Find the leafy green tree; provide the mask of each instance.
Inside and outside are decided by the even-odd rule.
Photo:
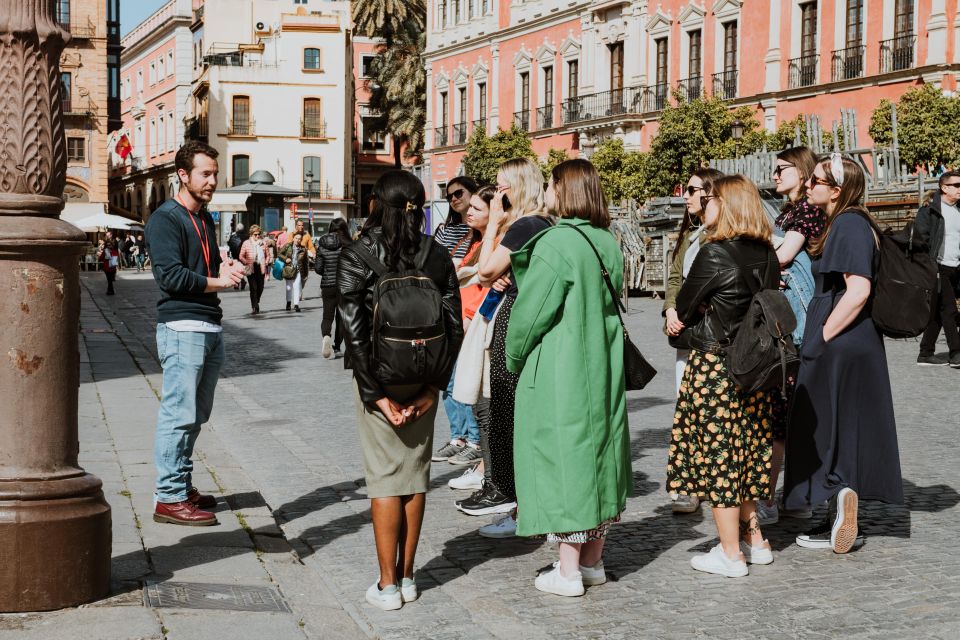
[[[351,5],[352,19],[355,33],[372,38],[383,38],[388,46],[392,43],[396,34],[405,30],[405,25],[411,25],[419,32],[424,32],[426,21],[426,0],[352,0]]]
[[[930,170],[940,165],[954,166],[960,162],[960,99],[946,96],[933,85],[922,85],[911,89],[902,95],[897,104],[897,129],[901,161],[909,167]],[[869,133],[877,145],[892,145],[892,110],[890,101],[882,101],[872,115]]]
[[[605,195],[611,204],[618,204],[625,199],[641,200],[644,192],[643,185],[650,154],[634,151],[626,151],[622,139],[612,137],[604,140],[596,146],[590,160],[598,170]]]
[[[566,150],[554,148],[550,148],[547,155],[544,160],[539,163],[544,176],[545,181],[549,180],[553,170],[556,166],[570,159]]]
[[[507,130],[500,130],[492,136],[488,136],[481,128],[475,128],[466,145],[464,157],[462,161],[464,174],[472,177],[481,184],[494,184],[499,166],[505,161],[515,158],[528,158],[537,162],[537,157],[533,150],[530,140],[525,132],[513,125]]]
[[[875,145],[881,147],[887,147],[891,146],[893,142],[892,129],[892,117],[893,103],[889,100],[885,98],[880,101],[878,106],[872,113],[868,132]]]

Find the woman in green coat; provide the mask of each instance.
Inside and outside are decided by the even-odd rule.
[[[620,516],[632,486],[632,475],[623,365],[623,334],[612,298],[601,275],[601,267],[590,244],[596,247],[618,290],[623,284],[623,257],[616,240],[609,230],[610,218],[596,169],[586,159],[563,162],[553,170],[545,200],[548,208],[561,218],[557,226],[539,234],[510,257],[520,292],[511,315],[506,342],[507,369],[521,373],[517,390],[514,453],[518,510],[517,535],[544,535],[559,544],[560,561],[536,579],[535,585],[539,590],[566,596],[582,596],[585,586],[602,584],[606,579],[601,556],[607,530]]]

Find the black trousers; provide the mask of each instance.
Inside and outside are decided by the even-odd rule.
[[[323,307],[323,314],[321,326],[321,336],[333,336],[334,343],[333,344],[335,349],[339,351],[342,341],[340,322],[340,318],[338,310],[338,291],[336,287],[322,287],[321,292]],[[332,329],[335,333],[331,334]]]
[[[488,444],[490,455],[492,483],[499,491],[512,500],[516,497],[513,450],[515,398],[519,375],[506,369],[505,341],[514,298],[505,297],[496,316],[490,351],[490,410]]]
[[[484,465],[484,481],[487,483],[492,483],[492,463],[490,455],[489,437],[490,435],[490,399],[482,396],[480,396],[473,408],[474,417],[477,421],[480,431],[480,444]]]
[[[957,292],[960,288],[960,267],[953,267],[938,265],[939,277],[938,290],[935,294],[934,307],[934,314],[923,335],[920,346],[920,356],[930,356],[935,354],[936,342],[942,326],[945,335],[950,355],[960,353],[960,335],[957,322]]]
[[[106,276],[107,282],[107,295],[114,295],[114,283],[116,276],[116,269],[109,270],[105,269],[104,272]]]
[[[255,263],[253,267],[253,272],[247,278],[249,282],[249,291],[252,309],[258,308],[264,287],[264,274],[259,265]]]

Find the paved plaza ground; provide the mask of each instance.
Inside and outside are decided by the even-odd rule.
[[[250,316],[247,292],[222,293],[228,362],[218,387],[214,414],[198,441],[196,485],[218,496],[219,527],[190,528],[152,522],[153,434],[162,376],[154,341],[156,287],[151,276],[124,271],[119,276],[116,296],[106,298],[103,274],[82,275],[80,430],[81,465],[101,478],[113,512],[113,594],[103,602],[60,612],[0,616],[0,640],[118,639],[339,639],[368,638],[424,639],[841,638],[957,638],[960,633],[960,509],[958,453],[960,370],[916,367],[916,342],[887,342],[907,502],[903,507],[868,506],[861,521],[867,545],[845,556],[797,548],[792,537],[808,523],[786,520],[765,530],[776,551],[773,565],[752,567],[749,578],[732,580],[692,571],[688,558],[717,543],[710,513],[672,516],[663,486],[674,399],[671,351],[663,338],[658,300],[632,299],[628,321],[635,341],[661,372],[648,389],[627,395],[634,463],[634,490],[620,524],[612,529],[605,557],[610,581],[573,600],[540,593],[532,587],[536,571],[555,560],[555,550],[539,539],[487,540],[475,532],[487,520],[457,513],[452,500],[465,495],[445,486],[462,468],[435,462],[416,570],[422,598],[396,612],[382,612],[364,603],[364,591],[378,576],[354,416],[354,390],[342,362],[319,358],[321,305],[316,275],[308,280],[302,314],[284,312],[282,283],[269,282],[259,316]],[[437,444],[450,434],[443,416],[436,423]]]

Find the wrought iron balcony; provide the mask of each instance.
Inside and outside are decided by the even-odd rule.
[[[248,119],[238,120],[233,120],[232,118],[227,133],[228,136],[254,136],[255,126],[254,121]]]
[[[80,22],[74,23],[66,27],[70,32],[74,39],[89,39],[96,36],[96,27],[92,21],[88,18],[86,22]]]
[[[216,53],[203,56],[203,63],[212,66],[229,66],[238,67],[243,66],[243,57],[240,51],[231,51],[233,52]]]
[[[553,128],[556,126],[555,121],[555,107],[552,105],[547,105],[537,109],[536,116],[536,121],[537,129],[540,130]]]
[[[683,79],[678,82],[678,89],[687,102],[692,102],[703,97],[703,77],[698,75]]]
[[[186,138],[202,141],[208,141],[208,121],[207,116],[199,116],[197,117],[186,119]]]
[[[738,71],[734,69],[713,74],[713,94],[721,99],[728,100],[734,99],[737,95],[737,85]]]
[[[916,35],[907,35],[901,36],[880,42],[880,73],[887,73],[908,69],[914,67],[914,46],[916,42]]]
[[[472,121],[472,127],[471,131],[475,131],[478,129],[482,130],[486,135],[487,131],[487,118],[482,118]]]
[[[668,83],[660,83],[652,86],[649,89],[649,101],[648,108],[651,110],[662,110],[668,103],[670,87]]]
[[[522,110],[520,111],[514,112],[513,124],[523,131],[530,131],[530,110]]]
[[[569,124],[614,116],[630,114],[638,114],[652,110],[650,105],[652,93],[648,87],[644,86],[629,87],[579,96],[570,98],[564,101],[562,107],[562,124]]]
[[[467,139],[467,122],[457,123],[453,125],[453,144],[458,145],[465,144]]]
[[[817,70],[819,63],[819,54],[810,54],[789,60],[789,69],[788,88],[792,89],[811,86],[816,84],[817,76]]]
[[[302,138],[315,138],[322,139],[327,137],[326,130],[326,122],[318,118],[308,117],[309,118],[302,119],[300,125],[300,133]]]
[[[79,116],[84,117],[94,115],[94,110],[92,104],[89,98],[82,98],[78,100],[74,100],[68,97],[61,100],[62,108],[62,112],[64,116]]]
[[[448,128],[445,126],[435,128],[434,133],[434,147],[443,147],[448,145]]]
[[[857,45],[838,50],[832,51],[831,72],[831,77],[834,82],[862,77],[864,74],[864,65],[865,45]]]

